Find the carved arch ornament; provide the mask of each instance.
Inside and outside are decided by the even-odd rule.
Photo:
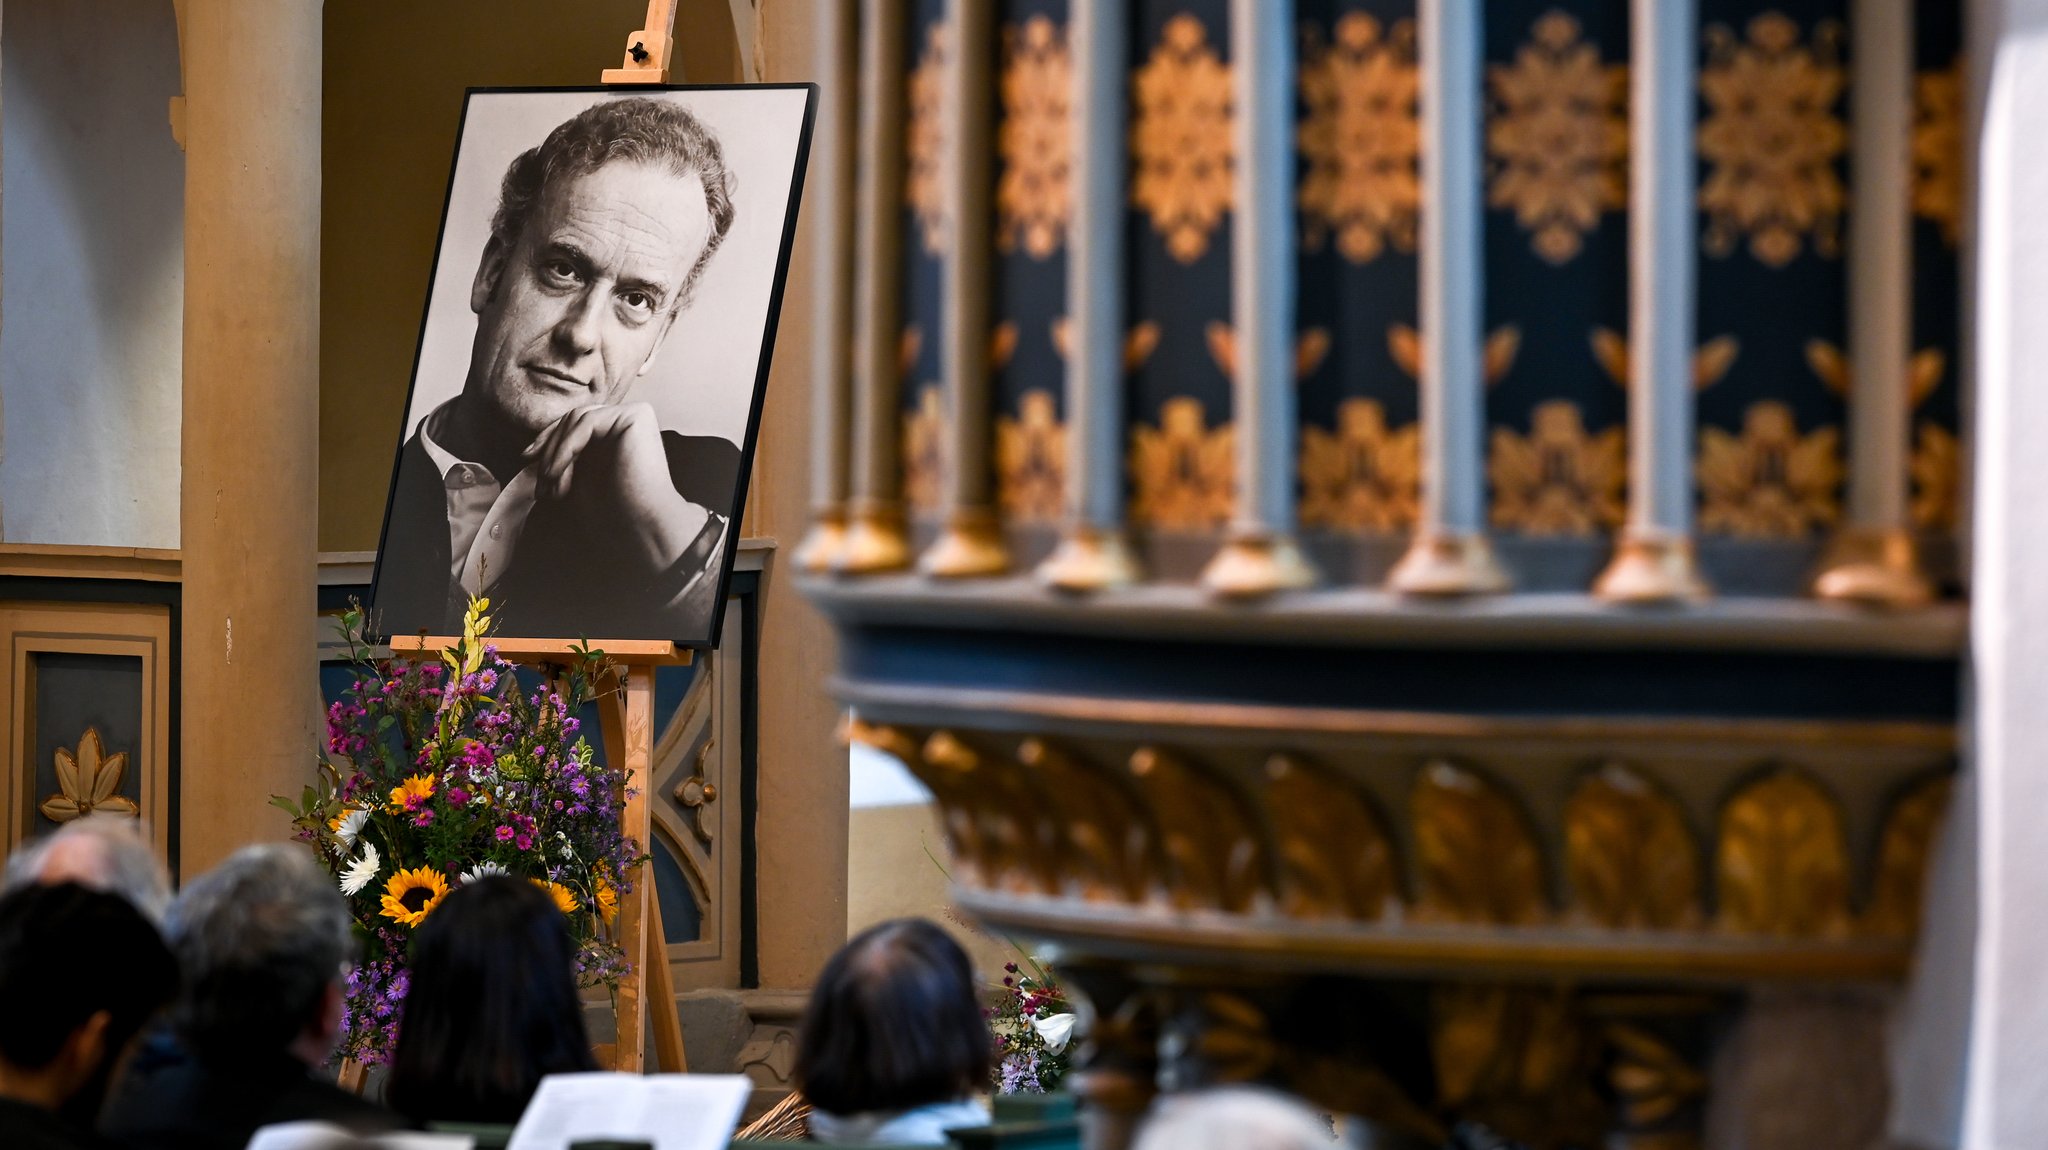
[[[1044,737],[854,724],[850,736],[900,756],[934,792],[962,883],[969,889],[1108,905],[1385,926],[1572,928],[1799,941],[1909,938],[1918,923],[1922,877],[1947,805],[1947,772],[1916,776],[1881,811],[1862,907],[1839,801],[1818,778],[1792,767],[1772,767],[1738,782],[1704,821],[1647,769],[1618,761],[1592,764],[1571,781],[1552,830],[1541,828],[1518,793],[1477,767],[1445,759],[1423,760],[1407,782],[1406,826],[1395,826],[1366,781],[1327,762],[1289,751],[1268,756],[1254,772],[1219,770],[1194,748],[1144,745],[1120,760]]]

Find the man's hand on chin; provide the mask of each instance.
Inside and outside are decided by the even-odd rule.
[[[650,572],[666,572],[677,564],[708,522],[709,511],[684,499],[674,488],[660,428],[652,408],[643,403],[581,407],[548,426],[523,453],[523,461],[535,471],[538,501],[558,501],[587,522],[618,519],[616,529],[633,539]]]

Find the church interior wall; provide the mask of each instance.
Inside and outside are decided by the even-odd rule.
[[[0,272],[9,286],[0,309],[0,407],[7,421],[0,453],[0,537],[11,543],[163,548],[178,547],[183,296],[183,158],[169,130],[165,109],[180,89],[177,31],[169,0],[16,0],[8,5],[0,72],[4,72],[4,200],[0,202]]]

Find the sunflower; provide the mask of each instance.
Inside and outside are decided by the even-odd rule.
[[[405,927],[416,927],[448,893],[449,887],[444,877],[432,868],[420,867],[397,872],[387,883],[381,901],[381,914]]]
[[[435,781],[433,775],[415,775],[406,779],[400,786],[393,788],[390,794],[390,810],[394,813],[414,810],[435,793]]]
[[[530,881],[550,895],[558,909],[565,915],[576,913],[580,905],[572,892],[565,886],[556,882],[535,878]]]
[[[594,890],[594,900],[601,919],[607,927],[612,925],[617,918],[618,910],[618,895],[614,887],[601,875],[595,879]]]

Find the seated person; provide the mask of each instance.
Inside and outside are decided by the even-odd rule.
[[[121,895],[138,908],[155,926],[161,927],[171,897],[167,871],[150,845],[142,824],[135,818],[100,811],[64,824],[60,829],[20,846],[8,860],[2,889],[9,890],[32,883],[75,882],[97,891]]]
[[[176,963],[153,926],[127,900],[71,884],[21,886],[0,899],[0,1145],[13,1150],[83,1150],[104,1145],[91,1131],[114,1073],[145,1023],[176,995]]]
[[[988,1086],[994,1047],[966,953],[939,927],[926,919],[904,919],[878,924],[854,938],[829,961],[818,980],[801,1024],[795,1069],[798,1086],[813,1107],[808,1121],[811,1140],[824,1143],[897,1143],[944,1146],[948,1129],[988,1125],[989,1115],[977,1098]]]
[[[597,1070],[585,1028],[575,980],[575,945],[562,915],[549,895],[527,880],[501,876],[475,880],[451,892],[416,932],[409,988],[387,1091],[389,1104],[412,1121],[514,1125],[545,1075]]]
[[[1331,1125],[1295,1098],[1274,1091],[1250,1087],[1224,1087],[1160,1099],[1138,1134],[1133,1150],[1326,1150],[1337,1142]]]
[[[398,1127],[397,1117],[315,1075],[332,1054],[343,1017],[344,965],[352,950],[347,913],[337,889],[302,847],[272,843],[244,848],[186,886],[170,909],[167,933],[184,978],[184,990],[167,1031],[160,1031],[137,1053],[101,1124],[103,1133],[137,1150],[243,1150],[259,1126],[316,1119],[363,1133]]]

